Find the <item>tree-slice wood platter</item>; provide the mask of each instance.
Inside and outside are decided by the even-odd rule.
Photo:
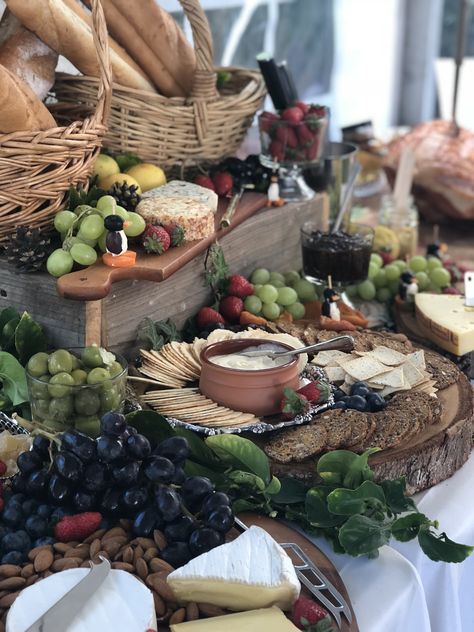
[[[108,295],[114,282],[125,280],[142,280],[160,282],[168,278],[199,254],[203,253],[216,238],[220,239],[234,228],[266,206],[267,197],[260,193],[246,192],[242,197],[234,213],[229,228],[220,228],[220,222],[228,204],[228,200],[220,199],[215,218],[215,232],[207,238],[190,242],[176,248],[172,248],[160,256],[138,253],[136,263],[133,267],[125,268],[115,268],[104,265],[100,259],[93,265],[85,269],[62,276],[57,280],[57,288],[60,295],[65,298],[84,301],[100,300]]]

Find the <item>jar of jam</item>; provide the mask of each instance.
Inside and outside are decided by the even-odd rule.
[[[414,203],[412,196],[409,196],[407,206],[403,208],[397,208],[392,195],[388,194],[383,196],[379,219],[380,224],[386,226],[395,232],[399,238],[400,246],[399,259],[410,258],[416,254],[418,243],[418,230],[419,220],[418,211]]]

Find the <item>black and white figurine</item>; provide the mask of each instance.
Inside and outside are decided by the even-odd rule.
[[[124,220],[119,215],[113,214],[107,216],[104,220],[104,225],[108,232],[105,243],[107,252],[114,256],[119,256],[124,254],[128,249],[128,240],[123,229],[124,229]]]
[[[324,301],[323,300],[321,311],[323,316],[325,316],[337,321],[341,320],[340,312],[339,308],[337,304],[340,298],[336,291],[331,288],[327,287],[324,291],[323,295]]]
[[[401,274],[399,286],[399,297],[402,302],[413,302],[415,295],[419,292],[418,282],[414,274],[410,271],[406,271]]]

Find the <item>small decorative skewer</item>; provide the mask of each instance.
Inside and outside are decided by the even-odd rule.
[[[435,224],[433,227],[433,241],[427,245],[426,252],[426,257],[435,257],[443,260],[443,256],[447,253],[448,248],[446,243],[440,242],[439,237],[439,225]]]
[[[337,321],[341,320],[340,310],[337,304],[341,299],[340,295],[333,289],[332,284],[332,276],[328,274],[328,279],[327,286],[323,292],[323,296],[324,300],[322,304],[321,311],[322,315]]]

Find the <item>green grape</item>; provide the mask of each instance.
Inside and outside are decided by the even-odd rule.
[[[442,267],[442,263],[440,259],[436,257],[432,256],[427,258],[427,267],[428,271],[430,271],[434,269]]]
[[[45,374],[36,379],[36,380],[29,383],[29,388],[30,394],[32,398],[43,399],[49,399],[48,385],[50,378],[50,374]]]
[[[135,237],[140,235],[145,229],[146,223],[142,216],[137,213],[133,212],[128,212],[128,220],[131,224],[123,230],[128,237]]]
[[[379,288],[376,293],[376,298],[379,302],[384,303],[388,302],[391,299],[392,295],[390,289],[387,287],[382,287],[384,288]]]
[[[110,411],[119,409],[121,404],[121,398],[119,394],[114,390],[111,390],[104,392],[100,395],[101,407],[101,413],[104,414]]]
[[[63,349],[59,349],[49,355],[48,360],[48,370],[51,375],[54,375],[60,373],[71,373],[73,364],[72,357],[69,351]]]
[[[350,285],[345,288],[345,292],[349,298],[353,298],[357,296],[358,294],[358,292],[357,285]]]
[[[439,288],[443,288],[449,286],[451,281],[451,276],[448,270],[442,267],[432,269],[429,273],[429,276],[432,284]]]
[[[265,284],[258,290],[257,294],[263,303],[267,303],[267,304],[276,302],[278,295],[278,290],[274,286],[269,284]]]
[[[305,279],[301,279],[295,283],[293,287],[297,293],[298,297],[301,302],[306,302],[316,300],[317,298],[315,287],[311,282]]]
[[[375,286],[373,282],[369,280],[365,280],[357,286],[359,295],[361,299],[369,301],[369,300],[373,300],[376,295],[376,290]]]
[[[124,369],[122,365],[119,361],[115,360],[108,368],[109,373],[111,377],[112,378],[116,377],[119,375],[123,373]]]
[[[103,363],[102,357],[99,350],[99,347],[93,345],[83,349],[81,356],[81,359],[84,365],[89,368],[102,367]]]
[[[250,277],[251,284],[258,284],[262,285],[268,283],[270,277],[270,273],[267,269],[261,268],[257,268],[259,269],[254,270]]]
[[[403,260],[399,259],[392,262],[392,264],[397,266],[400,270],[402,272],[408,269],[408,264]]]
[[[377,288],[381,288],[386,286],[387,284],[387,278],[386,274],[385,269],[380,269],[377,273],[373,280],[373,285]]]
[[[426,270],[427,266],[427,261],[425,257],[418,255],[416,255],[411,258],[408,263],[409,268],[415,273],[418,272]]]
[[[88,240],[95,240],[100,237],[104,230],[104,222],[102,218],[98,215],[91,215],[87,216],[81,224],[78,235],[80,238],[84,238]]]
[[[245,298],[244,303],[244,309],[249,312],[256,315],[260,313],[262,309],[262,302],[258,296],[254,295],[250,295]]]
[[[107,249],[106,246],[106,240],[108,232],[109,231],[105,230],[104,231],[97,241],[97,245],[100,249],[101,251],[105,253]]]
[[[80,244],[84,244],[94,249],[97,244],[97,239],[92,239],[94,240],[87,239],[81,236],[77,236],[77,241],[74,243]]]
[[[377,274],[381,267],[371,260],[369,264],[368,274],[368,278],[369,280],[373,280]]]
[[[31,402],[32,416],[33,420],[42,420],[48,417],[49,413],[49,399],[37,399]]]
[[[66,237],[63,242],[63,249],[67,251],[71,251],[70,250],[74,244],[78,243],[82,243],[82,241],[76,236],[69,236],[71,237]]]
[[[96,208],[100,211],[103,217],[105,217],[108,215],[113,214],[114,210],[117,205],[117,203],[114,197],[110,195],[105,195],[97,200]]]
[[[46,263],[47,270],[49,274],[57,278],[69,273],[72,269],[74,262],[69,252],[61,248],[53,251],[49,256]]]
[[[81,362],[78,357],[71,353],[72,363],[72,370],[82,368],[82,366]]]
[[[290,313],[295,320],[298,320],[304,318],[305,314],[305,309],[304,305],[300,302],[296,302],[288,306],[287,305],[285,309]]]
[[[71,374],[72,377],[75,385],[82,385],[86,384],[87,380],[87,373],[85,370],[78,368],[79,369],[74,369]]]
[[[54,226],[56,230],[60,233],[66,233],[71,227],[78,217],[73,212],[64,210],[60,212],[55,215],[54,222]]]
[[[84,415],[75,418],[75,429],[82,433],[94,438],[100,435],[100,420],[94,415],[86,416],[88,415]]]
[[[398,266],[397,266],[392,263],[393,264],[386,265],[384,269],[386,276],[387,281],[394,281],[399,279],[401,274],[401,272]]]
[[[87,383],[93,385],[101,383],[110,380],[110,375],[106,368],[97,367],[90,370],[87,379]]]
[[[75,385],[74,377],[70,374],[65,372],[61,372],[52,376],[49,382],[48,386],[48,390],[51,397],[56,398],[62,398],[66,396],[71,394],[71,389],[70,387]]]
[[[285,287],[285,282],[278,279],[270,279],[270,282],[276,289]]]
[[[256,295],[258,290],[264,286],[261,284],[254,284],[254,294]]]
[[[283,287],[278,289],[278,296],[277,303],[285,307],[297,302],[298,298],[297,292],[293,288],[289,287]]]
[[[301,278],[299,272],[295,270],[292,270],[284,274],[284,277],[286,285],[291,286]]]
[[[89,389],[81,389],[79,393],[75,397],[74,404],[74,408],[76,412],[80,415],[87,415],[87,416],[96,414],[99,410],[100,406],[100,398],[99,394],[95,390]]]
[[[72,246],[70,253],[75,262],[81,265],[86,266],[92,265],[97,259],[97,254],[95,250],[89,246],[84,244],[79,243]]]
[[[78,216],[84,215],[82,216],[85,217],[93,213],[96,209],[93,207],[89,205],[83,204],[85,205],[78,205],[74,210],[75,215]]]
[[[370,260],[370,262],[375,264],[379,268],[381,268],[383,265],[383,258],[377,253],[371,253]]]
[[[73,401],[71,396],[67,396],[69,397],[54,398],[50,400],[49,407],[49,413],[48,417],[53,421],[58,422],[67,422],[73,413]]]
[[[442,293],[442,289],[438,286],[437,286],[432,283],[431,282],[426,291],[430,293],[436,294],[440,294]]]
[[[27,364],[27,370],[29,374],[35,377],[40,377],[45,374],[48,370],[48,354],[44,352],[39,352],[31,356]]]
[[[419,290],[424,291],[428,288],[430,284],[430,280],[427,273],[423,271],[422,271],[415,273],[415,277],[417,278]]]
[[[263,304],[262,311],[264,317],[270,320],[275,320],[279,317],[280,313],[280,308],[276,302],[269,302]]]
[[[117,206],[115,210],[115,214],[119,215],[124,221],[127,221],[128,219],[129,214],[128,213],[123,207],[119,206]]]
[[[285,281],[284,275],[278,272],[270,272],[270,276],[269,283],[272,284],[273,284],[274,281],[279,281],[283,283],[284,285]]]
[[[399,291],[399,280],[395,280],[397,281],[390,281],[387,286],[391,293],[391,294],[393,297],[397,295]]]

